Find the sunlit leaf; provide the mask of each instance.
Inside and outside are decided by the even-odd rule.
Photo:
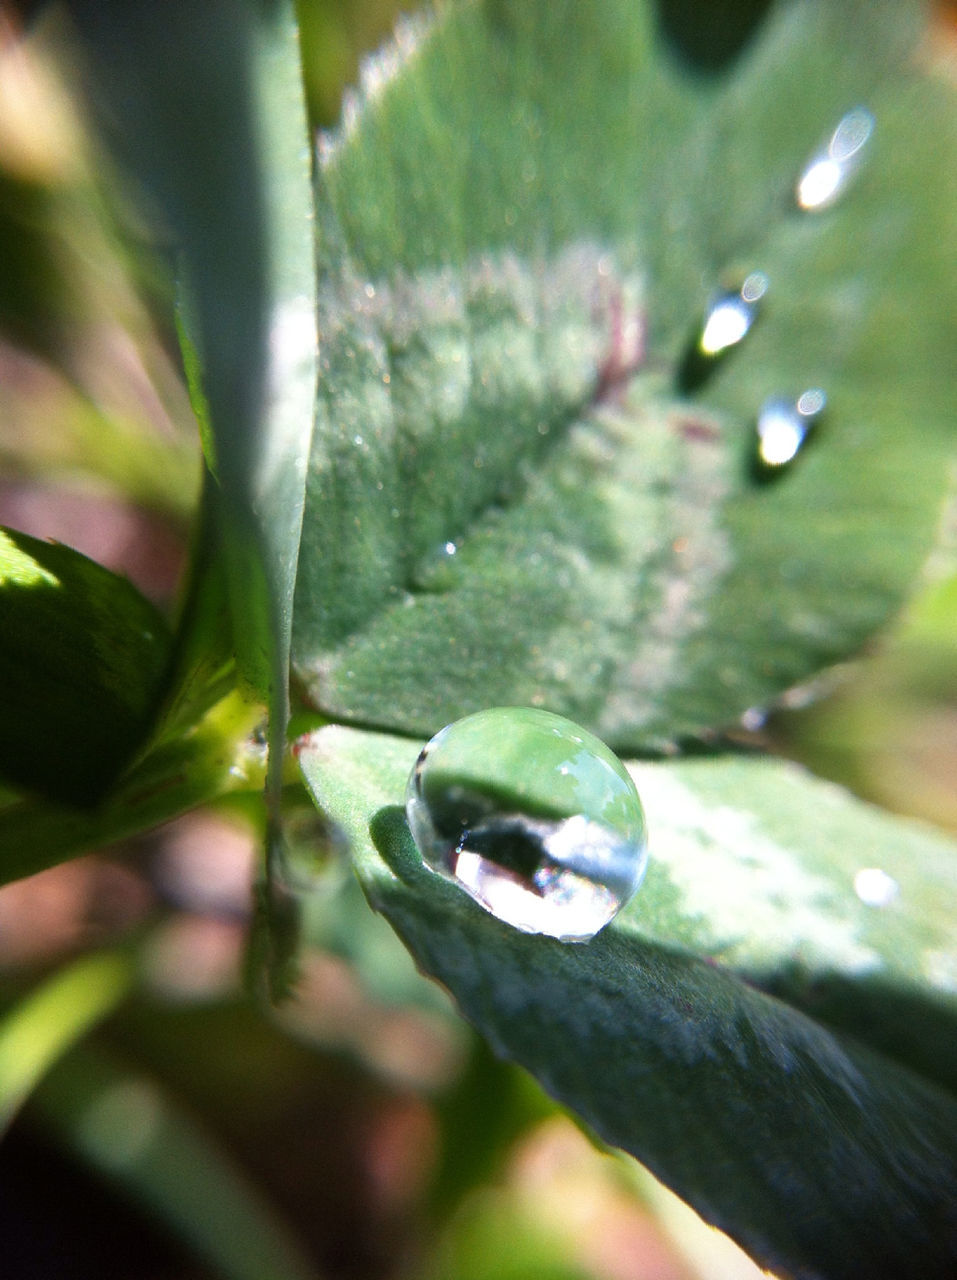
[[[704,66],[695,10],[621,0],[589,5],[491,1],[444,6],[434,22],[408,23],[368,72],[339,132],[325,143],[319,179],[321,394],[311,462],[296,607],[295,664],[316,705],[333,717],[423,733],[486,705],[534,705],[566,713],[619,745],[649,747],[729,720],[860,645],[901,601],[934,540],[957,418],[950,369],[957,285],[948,257],[956,229],[957,114],[947,87],[919,69],[920,9],[910,4],[815,2],[749,6],[750,21]],[[797,208],[794,184],[845,114],[862,104],[874,115],[873,135],[841,200],[815,213]],[[828,405],[806,448],[774,477],[756,466],[755,419],[764,400],[821,387]],[[760,270],[769,282],[761,313],[739,347],[712,361],[693,352],[711,296]]]
[[[651,862],[644,886],[615,923],[587,944],[566,944],[516,931],[483,912],[461,891],[422,866],[399,806],[417,745],[383,735],[329,726],[304,742],[299,763],[318,804],[350,834],[361,881],[373,905],[387,916],[422,968],[449,988],[463,1013],[500,1053],[527,1067],[551,1094],[577,1112],[602,1138],[631,1152],[710,1221],[729,1233],[763,1264],[804,1276],[949,1276],[957,1259],[957,1219],[950,1190],[957,1174],[954,968],[957,958],[953,913],[957,864],[954,842],[870,808],[788,764],[758,758],[706,759],[632,767],[649,816]]]
[[[156,713],[171,653],[169,632],[160,614],[129,582],[65,546],[44,542],[12,530],[0,531],[0,772],[10,781],[60,802],[89,805],[99,798],[141,746]]]
[[[89,810],[53,804],[40,798],[9,796],[0,806],[0,885],[36,873],[77,855],[139,833],[234,790],[262,791],[266,766],[262,748],[249,740],[256,714],[236,694],[223,698],[191,729],[157,744],[131,769],[103,802]]]

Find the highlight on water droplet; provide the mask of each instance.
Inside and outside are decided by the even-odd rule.
[[[807,211],[815,211],[829,207],[842,195],[850,179],[858,167],[874,127],[874,117],[865,107],[857,107],[845,114],[839,122],[824,150],[815,154],[802,171],[796,186],[796,200],[799,207]]]
[[[422,750],[408,782],[406,811],[414,840],[427,866],[460,886],[488,912],[523,932],[547,935],[568,942],[588,940],[611,921],[636,890],[644,874],[647,858],[645,819],[635,785],[619,759],[599,739],[563,717],[534,708],[495,708],[462,718],[440,731]]]
[[[737,288],[723,288],[714,294],[709,301],[702,319],[696,326],[675,371],[678,392],[685,395],[695,392],[716,372],[727,352],[741,342],[755,323],[769,286],[768,276],[761,271],[751,271]]]
[[[719,292],[710,302],[698,342],[698,348],[703,355],[715,356],[740,342],[749,331],[757,317],[760,303],[768,289],[768,277],[762,272],[756,271],[748,275],[739,290]]]
[[[854,878],[854,887],[856,895],[865,905],[878,908],[887,906],[896,899],[900,891],[899,882],[882,869],[875,867],[867,867],[859,869]]]
[[[795,402],[782,397],[772,397],[765,401],[759,412],[756,425],[758,462],[765,467],[775,469],[785,466],[793,460],[804,445],[810,432],[826,405],[826,395],[820,388],[805,390]]]
[[[766,708],[760,707],[752,707],[747,709],[740,715],[739,722],[742,728],[749,732],[758,732],[766,726],[768,719],[768,712]]]

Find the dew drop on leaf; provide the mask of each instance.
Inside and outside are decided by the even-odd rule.
[[[761,272],[752,272],[744,281],[739,291],[722,291],[712,299],[707,310],[698,343],[699,351],[706,356],[715,356],[740,342],[746,335],[756,319],[761,301],[768,289],[768,277]]]
[[[874,117],[866,108],[858,107],[842,116],[826,147],[810,159],[798,179],[795,196],[799,208],[808,211],[822,210],[833,204],[842,194],[859,164],[874,127]]]
[[[682,394],[689,394],[698,390],[713,374],[727,353],[744,339],[756,321],[769,287],[769,278],[761,271],[752,271],[737,288],[723,288],[712,295],[678,366],[677,373],[677,387]]]
[[[759,412],[756,425],[758,462],[766,468],[778,469],[792,462],[804,445],[811,430],[826,405],[826,394],[818,388],[807,389],[796,401],[776,396],[765,401]]]
[[[543,934],[569,942],[587,940],[608,924],[637,889],[647,862],[645,818],[635,786],[620,760],[597,738],[563,717],[538,709],[496,708],[465,717],[441,730],[423,749],[411,774],[407,790],[407,814],[413,837],[427,866],[457,884],[490,913],[523,932]]]
[[[854,876],[854,889],[857,896],[865,905],[878,908],[887,906],[894,902],[900,891],[899,883],[883,869],[875,867],[863,867]]]

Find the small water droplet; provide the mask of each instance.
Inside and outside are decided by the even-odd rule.
[[[895,900],[901,890],[897,881],[881,868],[868,867],[859,869],[854,878],[854,889],[857,896],[865,905],[873,907],[885,907]]]
[[[751,707],[741,714],[739,723],[741,724],[742,728],[749,732],[757,732],[764,728],[768,719],[768,713],[766,709],[759,707]]]
[[[796,201],[801,210],[814,211],[829,207],[842,195],[850,179],[860,164],[864,149],[874,129],[874,117],[866,108],[858,107],[842,116],[825,149],[815,154],[804,168],[796,185]]]
[[[826,405],[826,394],[818,388],[807,389],[795,402],[782,397],[770,397],[761,407],[756,424],[758,461],[764,467],[776,469],[791,463],[805,443],[809,433]]]
[[[699,351],[706,356],[715,356],[740,342],[749,331],[757,317],[760,302],[768,290],[768,277],[761,272],[753,272],[745,279],[739,291],[723,291],[712,299],[707,310],[698,343]]]
[[[520,930],[570,941],[587,940],[609,923],[638,887],[647,863],[644,814],[634,784],[622,764],[602,742],[568,720],[543,710],[524,708],[495,708],[460,719],[442,730],[423,749],[408,781],[407,814],[414,839],[428,867],[459,885],[488,912]]]
[[[721,289],[711,297],[702,320],[696,328],[679,364],[677,374],[677,384],[680,391],[685,394],[697,390],[715,371],[726,353],[741,342],[755,323],[769,286],[768,277],[760,270],[749,274],[737,289]]]

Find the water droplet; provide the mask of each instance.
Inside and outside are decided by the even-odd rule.
[[[752,326],[757,316],[760,302],[768,288],[768,277],[761,272],[753,272],[746,278],[739,291],[724,291],[714,297],[709,305],[698,343],[699,351],[706,356],[715,356],[741,341]]]
[[[488,912],[524,932],[544,934],[566,941],[586,941],[608,924],[638,887],[646,866],[645,819],[635,786],[622,764],[602,742],[570,721],[541,709],[495,708],[466,717],[444,728],[424,747],[410,776],[407,793],[407,814],[413,836],[427,866],[458,884]]]
[[[826,405],[826,394],[818,388],[807,389],[795,402],[782,397],[772,397],[763,404],[759,413],[756,426],[758,439],[757,450],[759,463],[768,468],[776,469],[792,462],[805,443],[809,433]]]
[[[842,195],[850,179],[860,164],[864,149],[874,129],[874,116],[865,108],[859,107],[850,111],[840,120],[825,149],[815,154],[804,168],[796,186],[796,202],[802,210],[815,211],[829,207]]]
[[[898,896],[900,889],[898,882],[881,868],[867,867],[859,869],[854,878],[854,889],[857,896],[865,905],[873,907],[883,907],[888,905]]]
[[[739,722],[742,728],[749,732],[758,732],[765,727],[768,719],[768,713],[766,709],[759,707],[751,707],[741,714]]]
[[[725,353],[740,343],[753,326],[769,286],[769,279],[763,272],[755,271],[749,274],[738,289],[722,289],[711,297],[700,325],[696,329],[679,364],[677,375],[678,388],[683,394],[695,391],[714,373]]]

